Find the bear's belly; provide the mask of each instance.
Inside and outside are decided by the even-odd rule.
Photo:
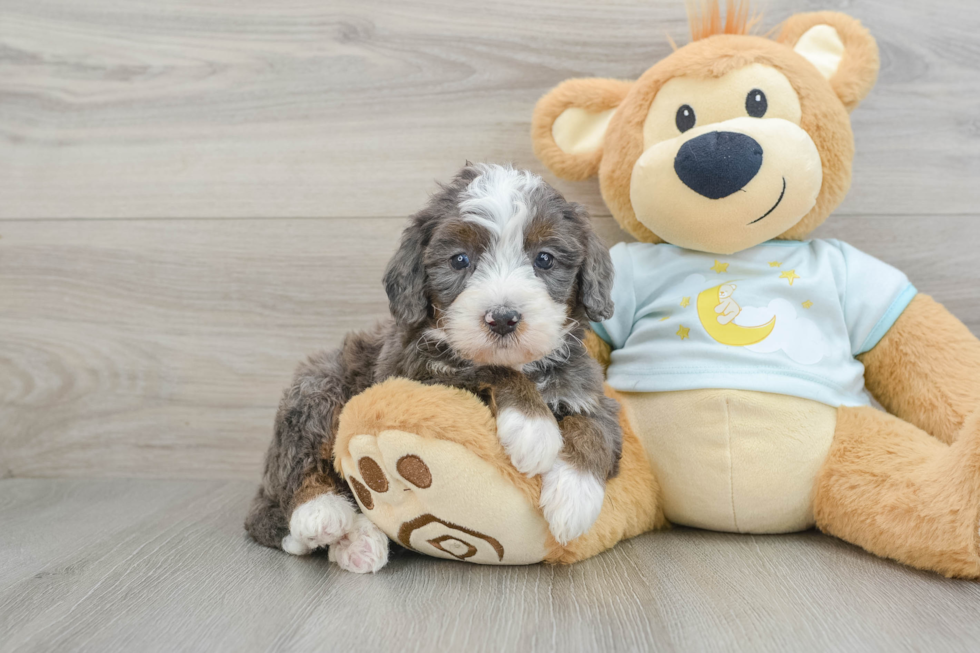
[[[656,393],[620,393],[635,430],[645,447],[662,490],[664,515],[673,523],[720,531],[759,533],[793,532],[813,527],[814,521],[812,508],[815,477],[828,454],[836,426],[837,409],[808,399],[751,391],[711,389]]]

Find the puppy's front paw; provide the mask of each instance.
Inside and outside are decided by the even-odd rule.
[[[336,542],[353,528],[355,513],[354,507],[348,499],[335,494],[326,493],[316,497],[298,506],[290,516],[290,534],[283,539],[282,546],[283,550],[294,555],[305,555],[322,546],[327,546]]]
[[[500,441],[515,467],[522,473],[531,476],[544,473],[553,467],[563,443],[561,433],[555,420],[550,414],[544,417],[529,416],[516,409],[507,407],[501,410],[497,417],[497,433]]]
[[[356,573],[374,573],[384,567],[388,560],[388,539],[384,532],[374,524],[363,514],[356,514],[354,519],[353,529],[329,547],[328,557],[330,561],[334,562],[344,570]]]
[[[605,485],[592,474],[578,470],[562,460],[557,460],[551,470],[544,474],[542,485],[540,504],[545,518],[555,539],[563,545],[585,533],[594,523],[600,514],[604,498]]]

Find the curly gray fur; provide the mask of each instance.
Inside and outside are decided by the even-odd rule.
[[[589,319],[600,320],[611,315],[612,266],[607,250],[595,234],[584,208],[566,201],[556,190],[541,181],[524,198],[532,209],[536,226],[554,226],[554,246],[565,265],[544,281],[553,300],[567,305],[567,324],[560,346],[543,358],[525,365],[519,373],[510,368],[478,366],[455,351],[445,340],[426,336],[438,325],[437,314],[450,305],[462,288],[447,264],[450,257],[433,242],[433,236],[460,224],[460,195],[488,166],[467,165],[453,180],[433,196],[425,208],[413,216],[383,277],[393,317],[368,331],[349,334],[339,349],[315,354],[298,367],[291,386],[285,391],[276,415],[274,434],[267,453],[262,481],[245,522],[246,531],[260,544],[278,548],[289,531],[288,521],[294,497],[306,478],[315,473],[331,480],[336,492],[350,495],[350,490],[334,471],[329,457],[341,409],[352,397],[393,375],[465,388],[478,393],[519,376],[533,383],[546,405],[559,421],[570,415],[584,415],[594,420],[596,441],[579,453],[576,462],[605,480],[618,472],[622,436],[618,421],[619,405],[603,395],[602,370],[582,345]]]

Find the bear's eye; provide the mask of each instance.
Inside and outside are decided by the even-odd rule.
[[[763,117],[767,111],[768,105],[766,96],[762,90],[757,89],[753,89],[747,95],[745,103],[746,110],[749,116],[757,118]]]
[[[546,252],[540,252],[535,259],[534,263],[536,267],[546,270],[553,267],[555,261],[554,256]]]
[[[470,265],[470,261],[468,256],[464,253],[460,253],[451,257],[450,262],[452,268],[456,270],[460,270],[466,268]]]
[[[685,104],[678,109],[676,114],[675,121],[678,130],[683,133],[695,126],[696,118],[693,108],[689,105]]]

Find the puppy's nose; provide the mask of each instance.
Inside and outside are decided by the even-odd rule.
[[[494,309],[486,314],[485,319],[490,330],[499,335],[505,335],[512,332],[517,328],[522,316],[518,311],[506,308]]]
[[[683,143],[675,158],[674,169],[681,181],[692,190],[709,199],[720,199],[729,196],[743,188],[755,177],[762,165],[763,153],[761,145],[749,136],[734,132],[708,132]]]

